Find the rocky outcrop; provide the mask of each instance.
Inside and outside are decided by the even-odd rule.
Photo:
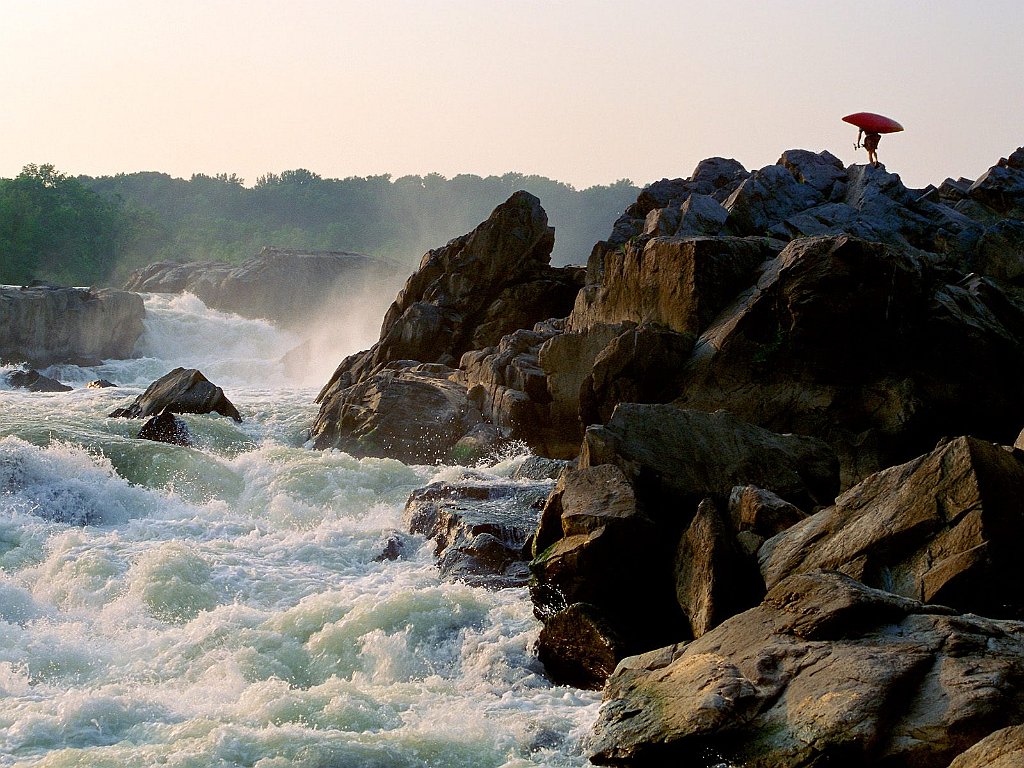
[[[834,504],[766,541],[759,552],[762,573],[769,589],[791,575],[823,568],[839,570],[868,585],[926,602],[942,604],[986,616],[1024,618],[1024,598],[1018,586],[1024,582],[1024,566],[1015,544],[1024,537],[1024,521],[1019,500],[1024,496],[1024,461],[1019,453],[969,437],[960,437],[946,443],[927,455],[873,475],[839,497]]]
[[[379,341],[369,350],[345,358],[316,400],[322,406],[312,433],[316,447],[363,451],[354,431],[362,425],[344,419],[352,413],[376,409],[374,380],[398,384],[403,378],[385,372],[416,363],[456,366],[464,354],[476,349],[492,355],[504,336],[549,318],[566,316],[581,282],[582,272],[579,268],[552,268],[549,263],[554,234],[536,197],[520,191],[492,212],[492,216],[475,230],[424,256],[418,271],[411,276],[385,316]],[[465,430],[433,452],[441,454],[482,419],[481,406],[496,423],[513,424],[528,416],[515,411],[515,403],[508,402],[508,412],[496,416],[492,400],[485,403],[481,390],[474,394],[474,404],[463,409],[471,416],[451,418],[449,410],[439,414],[435,421]],[[432,396],[439,404],[459,397],[447,383],[443,387],[450,394]],[[418,435],[411,428],[404,445],[418,441]],[[497,394],[498,381],[493,381],[492,396]],[[531,375],[523,368],[524,383]],[[417,391],[425,395],[428,390],[420,386]]]
[[[1024,712],[1024,624],[965,615],[869,588],[836,572],[815,572],[792,577],[773,587],[760,606],[736,616],[686,646],[675,645],[622,661],[609,681],[595,733],[592,761],[601,765],[656,766],[676,764],[707,766],[731,764],[757,768],[892,765],[946,768],[951,760],[994,730],[1021,722]]]
[[[1024,763],[1024,725],[1016,725],[1001,729],[986,737],[959,756],[950,764],[948,768],[1017,768]]]
[[[54,393],[71,391],[73,388],[59,381],[46,376],[33,369],[27,370],[17,370],[10,373],[6,376],[7,383],[10,387],[38,393]]]
[[[388,260],[354,253],[333,251],[304,251],[265,247],[256,256],[240,264],[217,262],[159,262],[132,272],[124,289],[137,292],[176,293],[188,292],[198,297],[208,307],[252,318],[263,318],[286,327],[298,328],[369,292],[378,293],[380,284],[393,285],[400,266]]]
[[[468,399],[465,385],[454,370],[439,364],[416,364],[412,361],[397,362],[352,386],[342,389],[324,400],[310,432],[314,447],[319,450],[334,448],[358,456],[390,457],[413,465],[452,461],[455,445],[484,419],[478,408]]]
[[[39,368],[60,363],[96,365],[103,359],[124,359],[132,356],[135,344],[143,332],[144,308],[142,298],[136,294],[109,289],[66,288],[50,286],[13,287],[0,285],[0,361],[23,362]]]
[[[710,414],[661,405],[620,404],[607,425],[590,427],[587,432],[578,468],[564,471],[547,502],[534,541],[532,597],[544,624],[560,625],[562,611],[585,612],[594,635],[610,629],[603,644],[621,657],[701,633],[733,613],[756,603],[762,587],[752,560],[743,557],[723,513],[733,487],[749,483],[770,488],[782,496],[810,506],[831,501],[838,487],[837,465],[831,452],[821,441],[792,435],[777,435],[739,421],[725,412]],[[554,632],[542,636],[538,650],[550,670],[569,669],[574,679],[598,688],[604,679],[586,679],[571,646],[547,645],[561,634]]]
[[[115,409],[109,416],[115,418],[146,418],[163,413],[217,413],[231,418],[237,422],[242,422],[241,417],[234,405],[228,400],[222,389],[211,382],[198,370],[178,367],[154,382],[127,407]]]
[[[456,483],[439,482],[413,492],[403,512],[403,523],[411,533],[423,535],[435,543],[435,554],[443,578],[491,588],[502,588],[525,585],[529,575],[525,548],[537,525],[540,510],[553,485],[550,481],[501,484],[486,483],[467,475],[464,481]]]

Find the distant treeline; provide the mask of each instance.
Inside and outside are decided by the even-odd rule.
[[[37,279],[63,284],[119,285],[133,269],[162,259],[241,261],[254,255],[264,246],[317,250],[341,250],[390,257],[414,266],[424,252],[474,228],[515,191],[525,189],[539,198],[557,232],[553,264],[584,263],[594,243],[608,236],[614,221],[640,191],[629,179],[581,190],[549,178],[511,173],[500,176],[459,175],[450,179],[438,174],[391,179],[390,175],[326,179],[304,168],[261,176],[251,189],[237,175],[193,175],[189,181],[153,171],[100,177],[71,177],[47,165],[27,165],[15,179],[0,179],[0,283],[21,284]]]

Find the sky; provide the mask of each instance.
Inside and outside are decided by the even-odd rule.
[[[638,184],[689,175],[701,158],[732,157],[751,170],[774,163],[785,149],[829,150],[846,164],[866,162],[866,152],[853,149],[857,131],[839,118],[865,110],[894,117],[907,130],[881,139],[879,159],[913,188],[959,176],[974,178],[1024,143],[1024,3],[1019,0],[759,0],[697,1],[675,0],[187,0],[0,0],[0,177],[14,177],[27,163],[50,163],[71,176],[159,170],[184,179],[196,173],[235,173],[251,185],[262,174],[304,167],[329,178],[385,174],[539,174],[583,188],[627,178]]]

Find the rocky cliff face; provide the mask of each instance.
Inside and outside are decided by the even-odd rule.
[[[0,360],[23,362],[40,367],[65,362],[94,365],[104,359],[124,359],[132,356],[134,345],[143,332],[144,305],[138,294],[108,289],[61,288],[48,286],[0,287]]]
[[[379,283],[392,285],[397,271],[396,265],[385,260],[348,252],[310,252],[264,247],[257,256],[239,265],[216,262],[159,262],[133,272],[125,286],[125,290],[141,292],[174,293],[189,292],[201,299],[208,307],[252,318],[263,318],[287,327],[294,327],[308,322],[342,302],[354,300],[367,290],[376,291]]]

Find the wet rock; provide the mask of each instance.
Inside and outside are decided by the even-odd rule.
[[[621,643],[614,629],[602,617],[599,611],[584,603],[575,603],[547,618],[537,643],[537,654],[550,678],[575,687],[598,691],[614,670],[617,662],[623,655]]]
[[[959,437],[912,461],[871,476],[839,497],[834,504],[766,541],[759,553],[762,574],[769,589],[791,575],[823,568],[839,570],[869,585],[923,601],[953,606],[959,610],[1000,617],[1024,618],[1024,601],[1017,586],[1024,580],[1024,566],[1015,545],[1024,535],[1024,517],[1020,512],[1020,499],[1024,494],[1024,462],[1014,453],[975,438]]]
[[[453,451],[458,442],[483,420],[479,409],[469,401],[465,385],[456,379],[454,370],[438,364],[420,365],[408,361],[396,363],[353,386],[339,391],[323,403],[310,433],[315,449],[335,448],[357,456],[387,457],[414,464],[430,464],[455,460]]]
[[[187,426],[184,422],[176,417],[170,412],[165,412],[150,418],[143,426],[137,435],[138,438],[188,447],[192,445],[191,436]]]
[[[39,367],[62,363],[95,365],[104,359],[122,359],[131,357],[136,342],[143,332],[144,308],[142,298],[136,294],[110,289],[97,290],[39,285],[26,287],[0,286],[0,361],[23,362]]]
[[[174,413],[193,413],[197,414],[216,413],[229,417],[238,422],[242,420],[236,408],[227,398],[222,389],[211,382],[198,370],[178,367],[154,382],[128,407],[116,409],[109,417],[144,418],[165,412]]]
[[[413,492],[403,512],[403,523],[410,533],[423,535],[434,542],[439,567],[444,578],[492,588],[523,586],[528,578],[527,555],[524,549],[536,526],[540,508],[552,486],[551,482],[538,482],[507,484],[488,484],[469,474],[463,483],[439,482]]]
[[[605,688],[605,699],[595,731],[592,761],[602,765],[657,766],[685,762],[709,767],[722,762],[756,768],[839,765],[912,765],[924,768],[946,768],[951,759],[998,728],[1020,722],[1024,707],[1024,624],[957,614],[948,608],[933,607],[866,587],[836,572],[815,572],[789,578],[770,591],[760,606],[732,618],[682,649],[677,647],[620,664]]]
[[[382,539],[377,548],[380,549],[380,554],[374,557],[374,562],[394,561],[405,558],[407,546],[405,537],[399,531],[392,531]]]
[[[118,386],[105,378],[100,378],[102,379],[92,380],[86,384],[86,388],[91,389],[113,388]]]
[[[15,388],[28,390],[32,392],[43,393],[54,393],[71,391],[73,388],[56,380],[43,375],[33,369],[28,370],[17,370],[10,373],[6,376],[8,385]]]

